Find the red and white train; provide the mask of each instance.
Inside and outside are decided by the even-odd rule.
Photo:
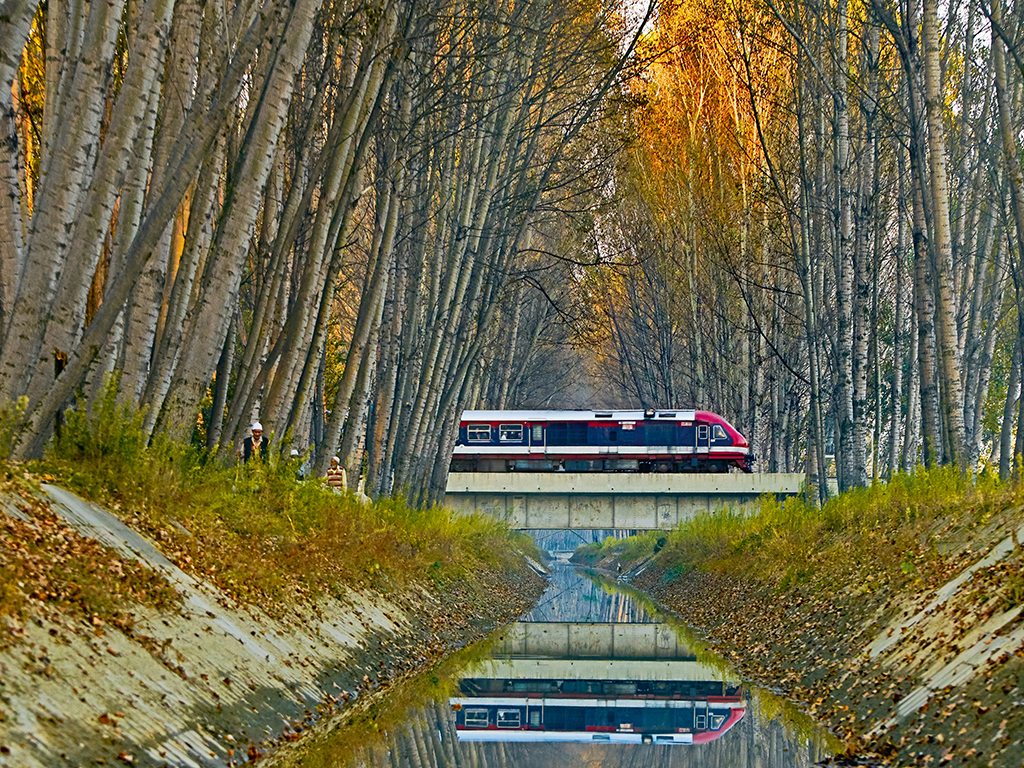
[[[452,471],[622,471],[645,472],[726,472],[734,468],[750,473],[754,456],[746,438],[720,415],[708,411],[678,409],[597,411],[571,410],[520,410],[498,411],[472,410],[463,412],[451,467]]]

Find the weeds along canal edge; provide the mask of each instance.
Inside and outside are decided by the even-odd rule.
[[[361,756],[372,758],[374,751],[382,748],[389,732],[403,724],[410,712],[421,706],[447,698],[457,691],[460,671],[491,657],[493,649],[510,624],[491,629],[479,628],[485,634],[472,636],[463,647],[453,647],[448,654],[425,666],[409,670],[355,700],[343,710],[332,712],[311,726],[304,738],[294,741],[287,739],[267,758],[266,765],[277,768],[345,768]]]
[[[679,529],[606,542],[577,550],[576,561],[619,572],[663,606],[674,608],[747,677],[781,690],[860,753],[880,754],[885,764],[1018,767],[1024,760],[1024,687],[1024,630],[1020,608],[1024,567],[1024,485],[985,473],[972,477],[945,466],[898,476],[888,483],[843,494],[819,509],[794,500],[764,502],[754,514],[710,513]]]
[[[692,651],[700,662],[717,670],[724,677],[740,678],[744,686],[751,695],[751,703],[765,718],[781,721],[785,729],[805,741],[815,744],[824,751],[838,755],[846,750],[844,742],[824,725],[805,712],[801,703],[789,699],[782,690],[747,676],[745,670],[740,670],[714,647],[712,642],[695,627],[689,624],[681,613],[659,601],[650,594],[631,583],[628,573],[620,575],[605,569],[588,566],[576,566],[609,591],[626,594],[635,600],[650,614],[671,627],[682,639],[688,649]]]
[[[59,596],[76,594],[76,571],[66,571],[57,582],[44,567],[3,585],[19,590],[0,619],[12,632],[0,655],[0,667],[18,674],[5,674],[0,707],[0,764],[58,766],[98,760],[162,761],[174,765],[197,759],[208,765],[232,765],[302,740],[312,726],[361,693],[376,692],[429,666],[518,616],[542,591],[543,581],[526,563],[524,553],[508,556],[517,546],[491,525],[475,530],[459,522],[454,534],[479,545],[466,556],[453,539],[451,568],[427,568],[417,578],[389,579],[387,564],[356,582],[316,591],[285,589],[275,607],[261,587],[226,590],[204,571],[211,561],[194,557],[181,541],[195,535],[179,518],[164,518],[107,495],[105,508],[58,488],[55,474],[34,475],[21,466],[5,466],[1,518],[29,531],[43,525],[58,533],[43,542],[33,562],[62,562],[60,552],[70,551],[77,562],[101,562],[132,579],[133,569],[146,572],[140,587],[152,591],[154,579],[175,596],[141,605],[130,591],[109,606]],[[404,556],[420,543],[399,531],[416,532],[415,516],[398,522],[395,555]],[[266,551],[287,551],[296,545],[279,531],[252,548],[254,559]],[[489,542],[504,542],[505,555],[488,556]],[[440,512],[426,512],[429,524],[445,526]],[[458,564],[467,556],[480,567],[470,572]],[[5,555],[15,539],[4,536]]]

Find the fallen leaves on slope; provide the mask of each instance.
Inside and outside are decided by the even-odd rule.
[[[83,536],[64,522],[44,504],[23,489],[8,481],[0,483],[0,493],[17,506],[19,516],[0,512],[0,616],[11,629],[0,643],[14,641],[19,634],[19,625],[29,614],[58,612],[79,620],[93,631],[99,631],[106,623],[130,632],[134,624],[133,609],[140,604],[166,609],[179,603],[179,594],[160,574],[133,560],[128,560],[94,540]]]

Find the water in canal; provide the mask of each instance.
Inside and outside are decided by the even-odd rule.
[[[630,768],[644,766],[667,768],[798,768],[815,764],[832,753],[829,739],[777,698],[743,684],[733,673],[697,649],[684,628],[661,617],[628,592],[556,560],[547,591],[531,612],[499,634],[488,658],[434,675],[423,688],[434,692],[433,699],[414,705],[397,719],[373,712],[364,720],[363,735],[378,731],[378,744],[339,733],[333,749],[321,749],[309,765],[341,765],[486,768],[523,767]]]

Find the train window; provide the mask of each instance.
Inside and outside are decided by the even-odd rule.
[[[713,439],[718,440],[722,440],[727,439],[727,435],[724,429],[721,425],[714,425],[713,430]]]
[[[521,724],[521,714],[519,709],[499,709],[497,712],[496,725],[500,728],[519,728]]]
[[[469,424],[467,427],[467,440],[470,442],[489,442],[491,438],[491,427],[486,424]]]
[[[539,444],[543,442],[544,434],[544,429],[542,425],[534,425],[532,428],[532,442],[535,444]],[[564,432],[564,425],[559,425],[562,426]]]
[[[517,424],[501,424],[499,427],[499,437],[501,442],[522,442],[523,438],[523,425]]]
[[[471,728],[485,728],[489,726],[489,713],[487,709],[466,709],[464,720],[465,726]]]

